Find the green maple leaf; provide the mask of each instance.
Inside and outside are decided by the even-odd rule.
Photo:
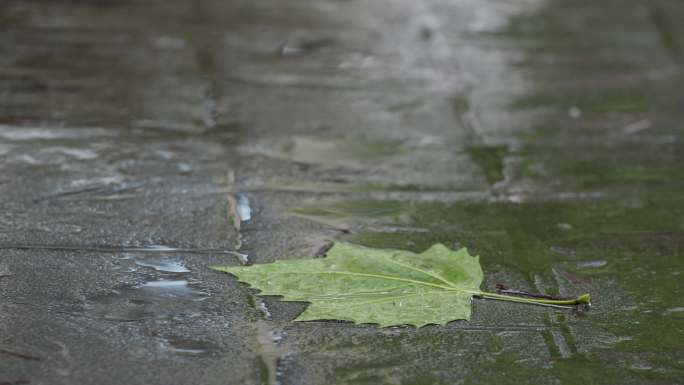
[[[312,303],[294,321],[303,321],[331,319],[378,324],[382,326],[407,325],[445,324],[450,321],[471,318],[471,298],[475,296],[520,302],[546,304],[571,305],[588,302],[588,296],[567,301],[534,299],[482,292],[478,289],[484,276],[477,257],[471,256],[465,248],[453,251],[438,243],[420,254],[400,250],[372,249],[345,243],[337,243],[327,254],[327,258],[304,260],[289,260],[249,266],[211,266],[212,269],[233,274],[240,280],[261,290],[260,295],[277,295],[288,301],[304,301]]]

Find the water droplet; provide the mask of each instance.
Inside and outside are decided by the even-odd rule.
[[[250,202],[247,196],[243,194],[238,194],[236,198],[237,205],[236,209],[240,220],[244,222],[251,220],[251,209]]]
[[[260,300],[258,303],[258,308],[262,313],[263,314],[265,319],[271,319],[272,316],[265,302]]]
[[[608,262],[604,260],[598,260],[594,261],[590,261],[582,262],[578,263],[579,267],[590,268],[599,268],[605,266]]]
[[[250,260],[249,255],[244,253],[236,253],[234,254],[239,261],[242,265],[246,265],[249,264]]]
[[[188,287],[188,280],[160,280],[158,281],[154,281],[148,282],[143,285],[144,288],[153,288],[170,289],[183,288]]]
[[[156,245],[152,244],[154,245],[149,245],[144,247],[144,250],[155,251],[175,251],[178,249],[176,248],[164,245]]]
[[[581,118],[582,114],[582,112],[578,107],[574,106],[573,106],[569,108],[568,113],[569,116],[574,119],[578,119]]]

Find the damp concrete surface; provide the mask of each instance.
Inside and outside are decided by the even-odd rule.
[[[279,385],[368,384],[684,384],[684,65],[684,3],[665,0],[424,0],[320,0],[76,1],[0,0],[0,384],[252,384]],[[479,255],[485,275],[484,290],[494,290],[496,284],[565,296],[591,293],[592,309],[584,313],[474,299],[472,319],[440,326],[383,328],[332,321],[291,323],[306,305],[265,298],[233,278],[207,269],[210,264],[234,265],[319,257],[336,241],[420,251],[438,242]]]

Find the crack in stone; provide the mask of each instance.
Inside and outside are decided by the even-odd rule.
[[[22,244],[0,244],[0,250],[5,249],[28,250],[56,250],[82,252],[89,252],[120,253],[132,252],[141,253],[174,253],[197,254],[220,254],[240,256],[242,254],[234,250],[214,249],[175,248],[167,247],[137,247],[115,246],[81,246],[59,245]]]

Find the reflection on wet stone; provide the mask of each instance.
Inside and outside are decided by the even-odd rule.
[[[186,278],[190,270],[181,263],[176,261],[145,258],[133,258],[135,265],[149,270],[143,270],[133,269],[128,271],[136,273],[141,273],[145,283],[135,286],[123,287],[112,290],[109,294],[95,298],[88,305],[88,310],[96,316],[115,321],[137,321],[160,318],[170,318],[178,315],[201,311],[201,301],[207,299],[209,295],[194,287]]]
[[[681,100],[684,5],[674,1],[446,0],[406,1],[66,1],[8,0],[0,9],[0,383],[358,384],[549,383],[645,384],[682,382],[681,261],[684,248],[683,149]],[[492,290],[498,284],[563,296],[591,292],[593,310],[579,314],[474,299],[472,320],[439,327],[385,329],[337,322],[290,323],[305,306],[262,297],[234,279],[207,271],[208,264],[252,264],[285,259],[323,257],[331,241],[349,241],[369,246],[420,251],[437,242],[479,254],[486,276],[484,288]]]
[[[175,261],[167,261],[148,259],[143,260],[136,260],[136,264],[140,266],[152,268],[156,270],[161,272],[176,273],[185,273],[190,272],[182,263]]]

